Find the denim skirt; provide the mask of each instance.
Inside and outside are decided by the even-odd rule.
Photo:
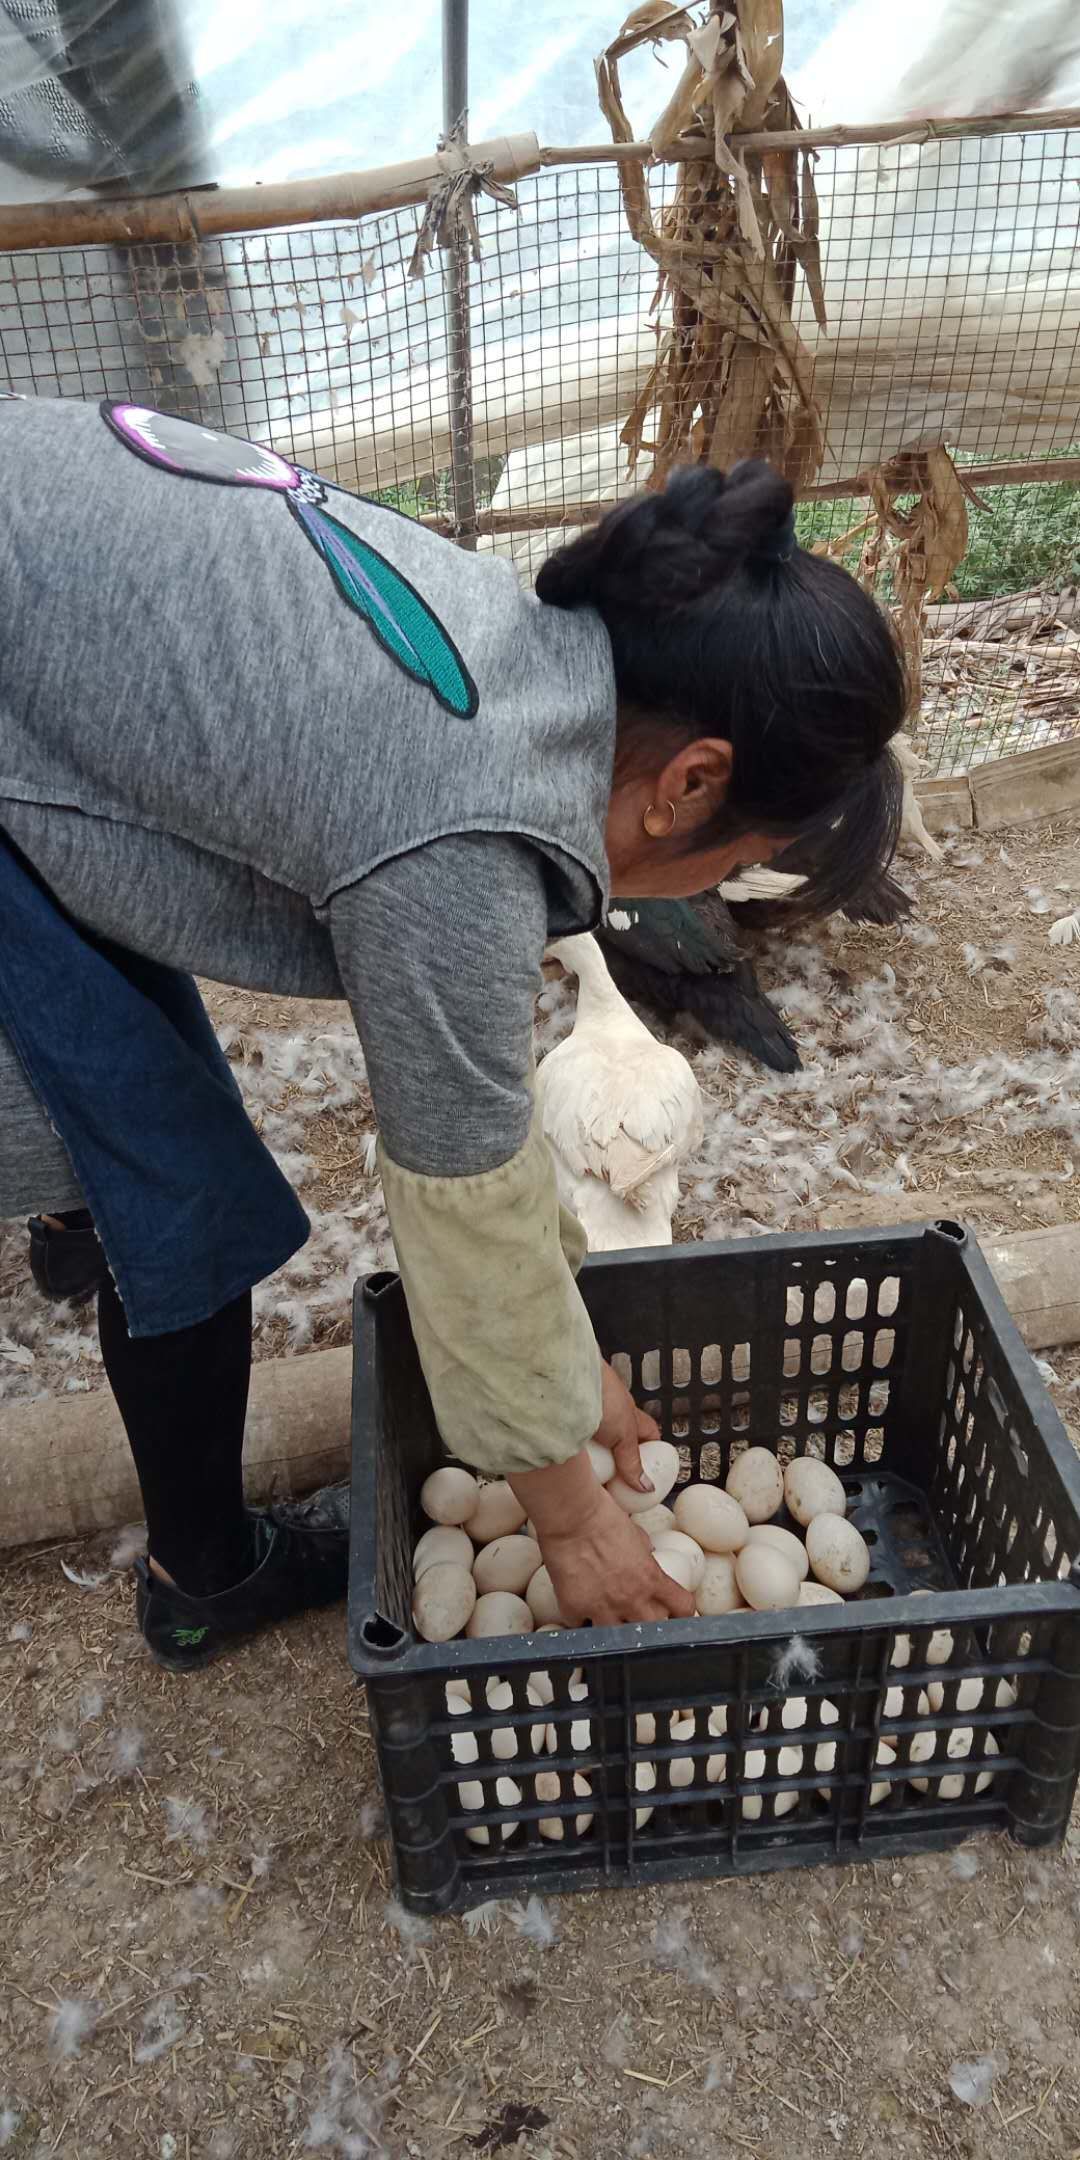
[[[20,852],[0,832],[0,1215],[86,1205],[93,1216],[133,1336],[152,1336],[198,1323],[275,1270],[304,1243],[310,1226],[299,1202],[248,1118],[237,1084],[191,977],[90,933],[65,913]]]

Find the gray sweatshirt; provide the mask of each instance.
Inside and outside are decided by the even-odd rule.
[[[96,408],[67,403],[0,404],[4,493],[0,511],[0,821],[79,921],[154,958],[220,980],[284,993],[349,997],[369,1065],[388,1208],[417,1338],[447,1445],[481,1467],[520,1469],[572,1454],[599,1421],[599,1360],[563,1247],[578,1261],[582,1243],[559,1213],[550,1158],[531,1124],[531,1012],[547,937],[590,926],[607,896],[603,825],[610,785],[615,694],[607,639],[596,617],[541,608],[500,560],[464,555],[395,513],[333,493],[325,508],[420,594],[475,685],[475,713],[458,717],[406,671],[342,595],[303,522],[271,488],[217,485],[155,468],[114,437]],[[19,1107],[20,1078],[0,1039],[0,1213],[25,1204],[36,1151],[45,1177],[50,1135]]]

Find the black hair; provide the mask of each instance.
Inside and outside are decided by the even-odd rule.
[[[797,913],[827,912],[854,897],[865,880],[891,860],[899,829],[902,781],[887,744],[903,722],[907,693],[900,648],[887,615],[839,564],[793,546],[789,537],[793,498],[788,482],[762,461],[746,461],[725,474],[702,466],[677,470],[662,490],[619,503],[592,531],[554,553],[536,577],[537,596],[548,605],[596,608],[611,640],[618,701],[616,769],[706,735],[728,740],[734,750],[730,794],[712,826],[693,835],[694,850],[755,830],[797,841],[809,874]]]

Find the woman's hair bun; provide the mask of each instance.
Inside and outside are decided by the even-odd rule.
[[[641,609],[693,605],[768,544],[789,518],[794,497],[790,485],[763,460],[743,461],[726,474],[701,465],[675,470],[662,491],[642,494],[608,511],[594,530],[556,551],[542,567],[536,579],[536,593],[543,602],[564,608],[592,605],[604,616]]]

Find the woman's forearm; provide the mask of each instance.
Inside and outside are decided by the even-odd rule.
[[[583,1521],[594,1512],[603,1491],[585,1449],[561,1462],[548,1464],[535,1469],[511,1474],[508,1480],[520,1503],[525,1508],[541,1542],[552,1532],[558,1533],[569,1525]]]
[[[364,1048],[380,1134],[379,1158],[388,1213],[418,1349],[445,1445],[473,1467],[498,1475],[577,1455],[603,1418],[599,1353],[572,1272],[583,1256],[582,1236],[561,1215],[552,1158],[533,1120],[530,1074],[534,1001],[547,928],[547,899],[542,863],[525,844],[474,835],[440,841],[390,864],[333,900],[330,913],[335,952]]]

